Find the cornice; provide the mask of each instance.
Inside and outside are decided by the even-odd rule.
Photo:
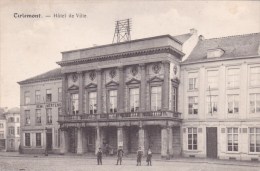
[[[98,62],[102,61],[119,59],[124,58],[140,56],[147,55],[163,53],[169,53],[174,55],[180,58],[185,55],[184,53],[175,48],[171,46],[162,46],[164,47],[159,47],[146,49],[133,51],[119,53],[104,55],[78,59],[65,61],[61,61],[57,62],[58,65],[63,66],[74,65],[86,63]]]
[[[63,77],[58,77],[56,78],[49,78],[45,79],[33,80],[24,81],[16,82],[21,85],[22,85],[34,83],[47,82],[49,81],[62,80]]]

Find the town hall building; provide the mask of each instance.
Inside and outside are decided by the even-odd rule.
[[[260,48],[260,37],[259,33],[211,39],[206,39],[202,36],[198,36],[196,29],[191,29],[190,33],[175,36],[165,35],[69,51],[62,52],[62,60],[56,63],[61,67],[29,79],[19,82],[21,89],[21,144],[24,152],[40,152],[48,148],[50,152],[55,152],[63,154],[70,153],[82,154],[86,153],[93,154],[101,147],[105,153],[113,154],[119,146],[122,146],[126,154],[135,153],[139,147],[146,152],[150,148],[154,154],[159,154],[164,158],[180,156],[246,160],[259,160],[260,152]],[[40,116],[41,123],[37,122]]]

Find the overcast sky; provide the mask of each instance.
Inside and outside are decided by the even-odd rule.
[[[176,35],[189,32],[189,29],[196,28],[198,32],[207,38],[220,37],[232,35],[260,32],[260,2],[254,1],[228,1],[230,2],[204,1],[199,2],[191,1],[186,1],[182,2],[178,1],[125,1],[121,2],[117,1],[69,1],[43,1],[39,0],[35,2],[31,0],[13,3],[3,0],[0,4],[1,23],[0,24],[0,72],[1,76],[0,89],[0,107],[15,107],[20,105],[20,89],[17,82],[42,73],[55,68],[60,67],[55,63],[61,60],[61,52],[63,51],[89,47],[96,45],[111,44],[114,33],[115,21],[121,19],[132,18],[132,30],[131,34],[132,40],[135,39],[166,34]],[[67,14],[71,13],[74,14],[79,13],[86,14],[88,18],[82,19],[58,19],[53,17],[54,13]],[[51,18],[29,19],[14,19],[14,13],[25,14],[32,14],[51,15]]]

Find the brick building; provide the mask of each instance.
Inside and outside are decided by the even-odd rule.
[[[163,157],[179,156],[246,159],[259,159],[260,149],[260,127],[259,84],[260,80],[259,45],[259,33],[212,39],[204,39],[201,35],[198,39],[196,30],[192,29],[190,33],[176,36],[166,35],[83,49],[62,52],[62,60],[57,63],[62,67],[21,83],[21,110],[25,110],[29,107],[22,102],[26,95],[26,91],[32,92],[31,97],[35,97],[34,88],[38,78],[39,89],[49,84],[55,87],[62,95],[62,108],[52,114],[58,123],[53,131],[57,130],[60,141],[60,153],[74,152],[78,154],[93,153],[100,147],[105,150],[108,146],[110,154],[122,145],[126,153],[135,153],[139,146],[145,151],[150,147],[155,154],[159,154]],[[32,99],[30,116],[34,116],[37,108]],[[23,131],[36,129],[33,123],[30,128],[24,127]],[[26,118],[23,111],[22,118]],[[40,129],[44,131],[44,126]]]

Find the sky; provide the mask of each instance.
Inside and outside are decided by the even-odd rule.
[[[130,1],[107,1],[97,0],[99,1],[75,0],[71,1],[65,0],[34,0],[1,0],[0,5],[0,107],[20,107],[20,88],[17,82],[48,71],[55,68],[60,67],[55,63],[62,60],[61,52],[69,50],[91,47],[95,45],[102,45],[112,43],[115,26],[115,21],[128,18],[132,18],[132,27],[131,36],[132,40],[142,38],[156,36],[166,34],[175,35],[188,33],[191,28],[197,29],[199,34],[203,35],[206,39],[210,38],[260,32],[260,2],[254,1],[164,1],[160,0]],[[14,18],[14,13],[23,14],[41,14],[43,18]],[[68,14],[75,14],[79,13],[86,14],[87,18],[68,18]],[[58,13],[61,14],[66,14],[66,18],[54,18],[53,15]],[[52,17],[44,17],[49,14]]]

